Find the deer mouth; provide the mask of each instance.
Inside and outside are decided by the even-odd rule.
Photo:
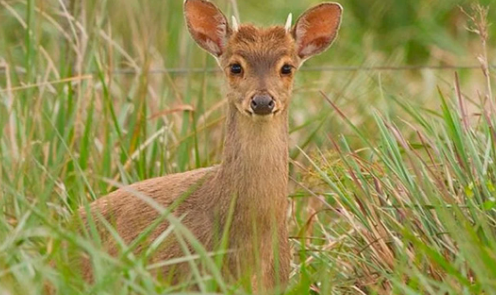
[[[244,112],[247,116],[257,118],[270,118],[274,117],[278,114],[280,113],[280,109],[276,109],[274,110],[270,113],[261,115],[259,114],[254,113],[252,110],[246,109],[245,108]]]

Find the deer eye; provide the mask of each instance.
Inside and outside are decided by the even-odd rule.
[[[236,75],[241,74],[243,69],[242,70],[242,66],[238,63],[235,63],[230,65],[230,71],[231,73]]]
[[[286,75],[288,75],[292,73],[292,66],[288,64],[284,64],[281,69],[281,74]]]

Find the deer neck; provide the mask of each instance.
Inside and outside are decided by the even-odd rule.
[[[234,205],[236,219],[244,220],[260,219],[270,217],[285,218],[288,177],[288,119],[286,110],[269,120],[256,120],[240,113],[235,107],[230,105],[226,124],[227,126],[222,163],[219,170],[218,179],[221,183],[223,208]]]

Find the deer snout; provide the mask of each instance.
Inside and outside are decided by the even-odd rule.
[[[272,113],[275,107],[275,102],[273,98],[268,94],[258,94],[254,95],[251,101],[250,106],[254,114],[259,115],[267,115]]]

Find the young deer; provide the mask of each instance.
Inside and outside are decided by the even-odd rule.
[[[223,13],[211,3],[205,0],[185,0],[184,5],[184,15],[190,33],[197,44],[215,57],[227,80],[227,91],[228,109],[226,125],[227,129],[221,165],[147,180],[118,190],[90,204],[89,210],[97,221],[101,217],[110,221],[125,242],[130,243],[148,226],[154,222],[160,215],[155,209],[136,196],[136,192],[147,196],[166,208],[187,193],[185,199],[173,209],[173,213],[207,250],[212,251],[218,247],[223,233],[227,230],[228,249],[222,270],[226,278],[249,281],[255,291],[270,290],[287,283],[290,271],[290,251],[286,221],[288,172],[288,109],[295,72],[306,59],[327,49],[335,38],[340,24],[342,9],[337,3],[324,3],[309,9],[300,17],[291,29],[291,14],[285,26],[258,28],[251,25],[239,25],[234,17],[230,27]],[[153,262],[184,256],[183,250],[176,240],[170,240],[153,255]],[[186,278],[190,272],[188,264],[180,264],[172,268],[164,268],[161,274],[178,280]],[[117,242],[109,234],[100,230],[102,242],[111,255],[117,255],[118,249]],[[165,221],[160,223],[150,235],[147,242],[153,242],[170,224]],[[90,264],[87,260],[82,264],[85,278],[92,279]],[[87,224],[86,208],[81,208],[79,212]],[[149,244],[141,243],[134,252],[139,253]]]

